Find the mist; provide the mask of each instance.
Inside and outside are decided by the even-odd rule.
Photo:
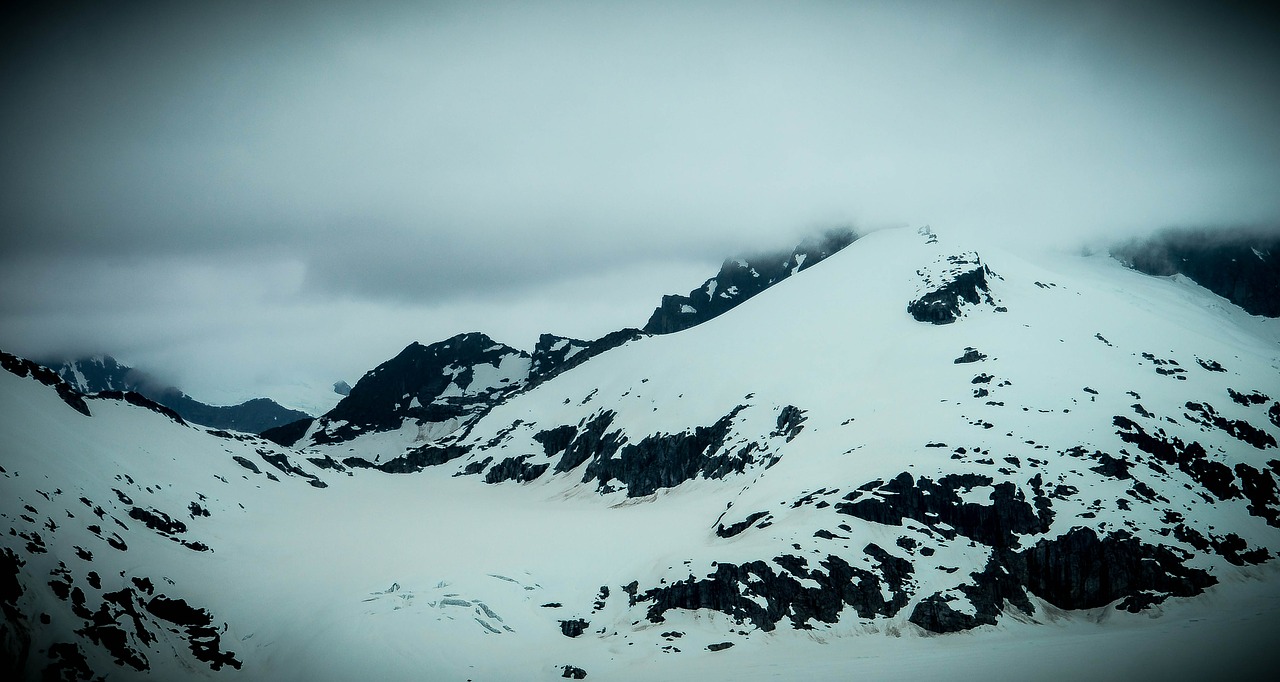
[[[106,353],[170,377],[191,394],[244,398],[286,382],[350,380],[408,343],[475,329],[527,348],[541,331],[589,337],[643,322],[662,294],[688,291],[730,255],[786,248],[825,228],[931,224],[938,231],[982,234],[1017,248],[1061,248],[1136,236],[1169,225],[1280,224],[1280,86],[1274,76],[1280,50],[1273,25],[1243,5],[1180,3],[746,3],[283,3],[28,5],[6,10],[0,82],[0,347],[23,354]]]

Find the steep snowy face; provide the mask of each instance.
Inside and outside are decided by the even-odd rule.
[[[102,676],[155,674],[156,679],[176,679],[196,672],[241,669],[242,659],[232,649],[225,620],[214,613],[234,591],[234,579],[215,577],[224,564],[212,556],[224,547],[224,533],[246,514],[259,482],[296,478],[323,488],[324,482],[294,466],[287,454],[252,436],[210,432],[188,425],[176,413],[136,393],[105,391],[82,397],[48,369],[6,354],[0,359],[0,437],[5,445],[0,464],[0,515],[10,530],[0,548],[0,654],[8,679],[88,679]]]
[[[1186,280],[1148,277],[1104,257],[1026,260],[987,245],[950,242],[945,235],[898,229],[874,233],[718,317],[677,333],[630,337],[605,349],[548,335],[530,357],[477,334],[407,349],[353,387],[346,419],[320,420],[300,449],[195,429],[123,399],[86,399],[13,357],[0,375],[0,513],[13,532],[0,536],[0,603],[6,612],[5,651],[23,652],[23,671],[151,672],[160,680],[204,670],[256,678],[523,679],[660,677],[653,662],[672,659],[668,672],[733,669],[736,661],[829,657],[884,647],[892,635],[974,630],[975,639],[1046,621],[1123,623],[1132,630],[1194,595],[1206,600],[1273,565],[1280,541],[1280,321],[1252,317]],[[403,435],[455,407],[462,428],[428,436],[405,452]],[[936,652],[942,638],[906,638],[905,657]]]
[[[404,473],[441,467],[451,475],[475,476],[491,484],[536,484],[556,489],[661,501],[698,481],[722,482],[698,493],[725,496],[707,545],[673,550],[680,559],[656,575],[636,574],[615,628],[641,608],[649,621],[661,622],[675,610],[711,608],[763,630],[892,619],[942,633],[995,622],[1009,609],[1037,619],[1048,608],[1077,609],[1110,605],[1136,612],[1173,596],[1197,595],[1231,567],[1268,561],[1278,545],[1276,435],[1280,433],[1275,325],[1260,327],[1237,312],[1214,308],[1203,290],[1130,272],[1108,259],[1066,259],[1037,266],[998,250],[957,246],[926,232],[894,231],[870,235],[813,271],[695,329],[630,343],[495,408],[465,433],[380,464],[353,455],[343,465]]]
[[[455,369],[497,362],[492,354],[526,357],[522,351],[497,344],[482,333],[465,334],[425,348],[415,342],[400,355],[369,374],[402,378],[403,385],[367,384],[362,396],[345,400],[319,420],[302,420],[264,431],[262,435],[281,445],[340,445],[359,439],[359,446],[344,446],[344,450],[372,455],[376,461],[388,456],[393,458],[426,443],[433,442],[471,424],[493,406],[510,396],[538,385],[601,354],[645,336],[687,329],[724,313],[766,289],[819,262],[852,243],[856,236],[851,232],[838,230],[801,243],[790,253],[745,260],[727,260],[720,273],[690,295],[698,299],[701,313],[689,306],[690,297],[665,296],[644,330],[624,328],[590,341],[543,333],[529,357],[526,375],[503,371],[501,386],[486,387],[467,400],[441,401],[435,397],[436,407],[411,413],[400,402],[414,391],[405,386],[423,383],[422,405],[426,405],[435,382],[434,369],[423,376],[411,358],[424,353],[433,357],[440,351],[455,347]],[[489,347],[480,354],[467,344]],[[679,312],[669,319],[672,310]]]

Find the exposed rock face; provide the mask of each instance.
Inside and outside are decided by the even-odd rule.
[[[561,631],[564,636],[572,638],[582,635],[590,625],[590,622],[580,619],[573,619],[569,620],[561,620],[560,625]]]
[[[892,616],[906,605],[909,595],[903,588],[912,571],[910,563],[871,544],[862,551],[873,563],[873,569],[855,567],[839,556],[829,555],[815,568],[810,568],[805,558],[791,555],[776,556],[772,561],[754,561],[742,564],[716,563],[714,572],[705,579],[688,578],[684,581],[654,588],[634,599],[636,603],[651,602],[646,617],[653,622],[663,622],[663,614],[672,609],[713,609],[767,631],[775,629],[778,622],[786,617],[797,630],[811,628],[810,621],[834,623],[846,607],[853,609],[859,617]]]
[[[1099,607],[1121,598],[1127,599],[1118,607],[1136,611],[1170,596],[1191,596],[1218,582],[1204,570],[1185,567],[1180,558],[1167,548],[1142,544],[1123,530],[1100,538],[1091,528],[1074,529],[1058,538],[1041,540],[1026,550],[1011,554],[1001,562],[1015,578],[1034,594],[1061,608],[1078,609]]]
[[[529,380],[530,385],[535,385],[580,365],[593,357],[633,340],[644,337],[645,333],[635,329],[624,329],[613,332],[593,341],[585,341],[548,334],[541,335],[533,351]]]
[[[1175,466],[1215,495],[1220,501],[1240,497],[1240,491],[1235,485],[1231,469],[1224,464],[1210,459],[1203,446],[1196,442],[1187,443],[1176,437],[1171,437],[1159,428],[1154,428],[1153,433],[1149,433],[1136,423],[1124,416],[1115,416],[1113,422],[1121,439],[1134,445],[1163,462]]]
[[[921,270],[916,273],[922,277],[922,293],[907,305],[907,312],[918,321],[941,325],[953,323],[962,316],[966,305],[972,306],[984,303],[999,311],[1003,311],[993,296],[989,284],[989,278],[999,277],[983,264],[976,253],[970,252],[965,254],[948,256],[938,261],[930,268]]]
[[[1134,241],[1112,248],[1112,254],[1134,269],[1155,276],[1185,275],[1207,289],[1227,299],[1252,314],[1280,318],[1280,229],[1196,229],[1166,230],[1146,240]]]
[[[976,349],[971,347],[966,347],[963,354],[954,360],[952,364],[964,364],[978,362],[987,359],[987,356]],[[974,383],[988,383],[989,379],[986,380]]]
[[[886,525],[901,525],[904,519],[911,519],[926,525],[945,537],[960,535],[991,547],[1008,547],[1019,542],[1016,536],[1045,532],[1052,520],[1052,513],[1042,514],[1026,501],[1024,493],[1011,482],[994,483],[992,478],[975,474],[958,474],[941,477],[937,482],[923,477],[916,481],[909,473],[903,472],[887,483],[875,481],[846,496],[835,508],[840,513]],[[962,501],[957,493],[990,486],[990,505]]]
[[[533,464],[526,461],[526,457],[514,457],[506,459],[490,468],[485,479],[487,483],[496,483],[508,480],[522,482],[532,481],[537,478],[547,470],[550,465],[545,463],[539,464]]]
[[[306,434],[316,420],[314,418],[306,417],[284,425],[267,429],[259,434],[264,438],[280,445],[291,446],[299,442]]]
[[[0,367],[19,377],[31,377],[43,384],[55,389],[60,398],[75,410],[86,416],[90,416],[90,411],[81,394],[53,371],[43,366],[28,360],[0,351]]]
[[[342,465],[351,468],[377,469],[386,473],[415,473],[429,466],[438,466],[468,454],[467,448],[454,444],[437,445],[433,444],[427,444],[405,455],[380,464],[375,464],[359,457],[349,457],[342,460]]]
[[[7,548],[0,548],[0,613],[3,617],[0,621],[0,671],[6,673],[6,679],[20,679],[22,671],[30,654],[31,634],[27,619],[18,603],[25,591],[19,577],[19,573],[24,564],[15,552]]]
[[[610,410],[596,415],[579,430],[569,424],[541,432],[534,437],[544,445],[545,454],[552,456],[559,452],[564,452],[555,466],[555,471],[560,472],[571,471],[589,460],[610,459],[621,445],[621,432],[608,430],[616,414]]]
[[[1028,614],[1032,613],[1028,592],[1059,608],[1068,609],[1096,608],[1120,600],[1116,608],[1136,612],[1174,596],[1193,596],[1218,582],[1207,571],[1184,566],[1181,558],[1168,548],[1143,544],[1122,530],[1100,537],[1090,528],[1076,528],[1056,538],[1042,540],[1022,551],[996,550],[984,572],[971,574],[974,583],[960,586],[959,590],[970,602],[974,612],[969,614],[950,607],[957,599],[956,595],[934,594],[918,603],[910,618],[912,622],[931,632],[953,632],[994,623],[1007,603]]]
[[[653,334],[667,334],[684,330],[718,316],[786,278],[821,261],[852,243],[857,237],[850,231],[835,231],[815,240],[802,243],[790,255],[776,254],[741,260],[725,260],[719,273],[685,296],[675,295],[664,296],[660,305],[652,314],[642,331]]]
[[[607,492],[616,489],[615,482],[626,488],[628,497],[649,495],[661,488],[673,487],[701,475],[707,478],[721,478],[732,472],[740,472],[755,459],[751,456],[756,447],[748,445],[733,453],[719,453],[731,428],[734,418],[746,406],[741,406],[709,427],[697,427],[693,431],[674,434],[653,434],[636,443],[624,445],[618,452],[616,457],[597,457],[588,463],[583,478],[584,482],[597,481],[601,491]]]
[[[530,455],[504,459],[493,465],[477,461],[489,447],[501,452],[501,440],[497,439],[474,450],[465,450],[477,466],[465,468],[461,473],[478,473],[489,466],[485,479],[489,483],[533,480],[547,471],[553,460],[555,474],[583,468],[582,483],[594,482],[602,494],[624,489],[628,497],[640,497],[698,478],[718,479],[745,471],[747,467],[760,464],[767,468],[777,461],[765,442],[747,442],[731,447],[726,446],[736,418],[748,406],[740,405],[713,424],[671,434],[650,434],[642,437],[613,428],[614,411],[601,412],[578,426],[564,425],[537,432],[532,438],[542,445],[544,463],[533,463]],[[790,440],[803,429],[804,411],[792,406],[784,406],[777,417],[778,429],[768,437]]]
[[[343,442],[367,432],[399,429],[409,418],[435,423],[466,417],[485,410],[522,386],[529,369],[530,359],[528,354],[497,342],[482,333],[469,333],[426,346],[414,342],[394,358],[366,373],[343,400],[321,419],[313,438],[316,444]],[[279,431],[270,435],[279,442],[286,440]],[[296,433],[298,427],[290,426],[290,433]]]

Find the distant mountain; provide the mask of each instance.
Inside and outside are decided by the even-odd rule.
[[[258,437],[192,428],[133,394],[80,395],[58,377],[16,357],[0,359],[0,559],[0,669],[15,679],[468,679],[481,680],[630,679],[990,679],[993,661],[1020,679],[1269,679],[1280,659],[1271,641],[1280,615],[1280,344],[1280,320],[1257,318],[1183,278],[1150,277],[1104,256],[1016,255],[990,244],[957,242],[927,230],[877,231],[704,324],[666,335],[627,331],[600,345],[546,335],[530,354],[476,333],[406,349],[364,375],[337,409],[306,425],[292,448]]]
[[[644,329],[622,329],[590,341],[543,333],[531,354],[498,343],[483,333],[462,334],[427,346],[414,342],[392,359],[366,374],[337,406],[317,420],[309,417],[262,431],[263,436],[281,445],[320,445],[346,442],[362,434],[406,430],[401,439],[384,439],[385,454],[398,455],[403,449],[446,436],[465,426],[514,393],[530,389],[605,352],[648,335],[674,333],[717,317],[783,280],[818,263],[853,242],[856,237],[851,231],[837,230],[803,242],[792,251],[740,260],[726,260],[719,273],[687,296],[665,296]]]
[[[80,393],[89,394],[104,392],[136,392],[174,411],[185,420],[212,428],[254,433],[309,417],[303,412],[286,408],[267,398],[257,398],[232,406],[212,406],[190,397],[177,388],[161,384],[145,373],[120,363],[113,356],[106,355],[45,363],[73,388]]]
[[[1255,315],[1280,318],[1280,228],[1264,229],[1253,228],[1207,229],[1167,229],[1145,239],[1134,240],[1113,248],[1112,253],[1131,267],[1147,274],[1161,276],[1181,274]]]
[[[857,237],[851,230],[837,230],[802,243],[789,254],[779,253],[745,259],[729,259],[724,262],[719,273],[685,296],[665,295],[642,330],[651,334],[665,334],[684,330],[718,316],[783,280],[818,263],[852,243]]]

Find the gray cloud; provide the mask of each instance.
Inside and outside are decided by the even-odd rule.
[[[1099,1],[1057,4],[996,2],[842,3],[538,3],[153,3],[65,5],[10,15],[0,39],[0,261],[5,270],[0,345],[124,346],[193,347],[165,327],[232,343],[228,328],[258,338],[242,320],[291,319],[316,344],[323,306],[384,326],[394,311],[457,315],[468,304],[501,320],[523,317],[512,311],[559,287],[645,269],[679,278],[726,255],[786,245],[822,227],[917,224],[994,234],[1014,244],[1060,245],[1176,224],[1275,223],[1280,216],[1280,91],[1274,72],[1280,53],[1274,27],[1242,5]],[[644,321],[603,312],[609,300],[576,298],[615,327]],[[567,310],[556,323],[577,324]]]

